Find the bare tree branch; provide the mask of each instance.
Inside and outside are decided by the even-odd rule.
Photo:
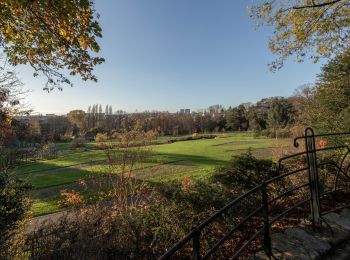
[[[319,4],[313,2],[313,4],[311,5],[297,6],[295,6],[291,9],[296,9],[296,10],[300,9],[311,8],[317,8],[326,6],[335,4],[336,3],[343,1],[341,0],[335,0],[333,1],[321,3],[317,3]]]

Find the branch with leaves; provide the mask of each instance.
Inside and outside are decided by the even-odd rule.
[[[273,54],[277,54],[277,59],[270,64],[273,71],[282,67],[285,60],[290,56],[295,56],[298,62],[304,61],[306,57],[316,62],[321,58],[329,58],[335,55],[342,53],[350,48],[350,0],[323,0],[317,1],[311,0],[295,0],[291,1],[273,0],[268,0],[250,7],[250,16],[256,21],[257,26],[266,25],[274,28],[273,36],[270,38],[269,47]]]
[[[43,74],[48,79],[44,89],[49,91],[55,88],[62,89],[62,84],[67,84],[72,85],[70,81],[61,71],[66,69],[70,75],[78,74],[84,80],[98,81],[93,72],[95,66],[104,62],[104,58],[91,56],[93,52],[97,53],[100,49],[97,38],[102,37],[101,30],[98,21],[98,16],[94,8],[94,1],[90,0],[56,0],[44,1],[38,0],[28,1],[8,0],[0,2],[0,47],[6,55],[10,64],[15,66],[21,64],[30,64],[35,70],[34,77]]]
[[[17,77],[14,71],[8,68],[4,60],[0,66],[0,146],[8,136],[12,130],[12,120],[14,116],[16,116],[30,113],[31,111],[28,107],[24,102],[25,95],[27,91],[23,89],[23,85],[21,81]],[[2,61],[1,56],[0,61]]]

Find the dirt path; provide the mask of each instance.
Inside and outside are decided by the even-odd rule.
[[[26,229],[25,231],[29,233],[39,229],[43,224],[52,222],[50,223],[58,222],[59,219],[63,216],[69,212],[66,209],[65,211],[61,211],[59,212],[41,216],[31,218],[29,223],[26,227]]]

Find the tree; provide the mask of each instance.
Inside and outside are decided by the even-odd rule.
[[[249,123],[249,129],[255,131],[255,132],[260,131],[264,129],[266,129],[266,121],[264,117],[262,115],[259,110],[259,107],[256,105],[252,106],[251,106],[247,112],[247,119]]]
[[[67,115],[67,117],[69,121],[73,126],[77,128],[81,131],[85,131],[86,129],[86,123],[85,119],[86,115],[84,111],[82,110],[71,110]]]
[[[349,117],[350,109],[350,51],[334,58],[327,64],[322,67],[321,72],[318,76],[318,80],[314,90],[313,97],[309,103],[307,109],[309,116],[309,123],[320,132],[349,131],[350,129],[350,121]]]
[[[278,59],[271,64],[271,69],[278,69],[282,66],[285,59],[292,55],[296,55],[298,61],[303,61],[305,57],[310,57],[315,63],[321,57],[329,58],[335,54],[339,54],[350,47],[350,0],[293,0],[289,1],[275,0],[266,0],[261,3],[255,5],[250,8],[250,16],[257,21],[257,26],[266,25],[274,27],[273,37],[270,38],[269,46],[272,52],[278,55]]]
[[[22,89],[22,84],[13,71],[6,68],[5,64],[4,66],[0,66],[0,145],[4,144],[4,143],[13,133],[12,124],[13,116],[23,114],[29,113],[30,109],[25,109],[23,102],[23,98],[25,93]]]
[[[286,98],[274,98],[268,113],[268,123],[269,127],[274,129],[275,130],[278,128],[285,127],[290,121],[290,115],[291,105]]]
[[[109,105],[107,104],[105,108],[105,116],[108,116],[109,114]]]
[[[294,124],[297,125],[302,126],[306,127],[306,126],[310,125],[310,117],[309,113],[310,109],[310,104],[313,100],[316,88],[315,88],[314,84],[304,84],[297,88],[292,96],[288,98],[289,102],[292,104],[293,110],[293,115],[292,113]]]
[[[234,108],[230,111],[227,114],[227,120],[226,127],[234,131],[246,131],[248,128],[248,121],[246,117],[246,109],[244,105],[238,105],[240,106]]]
[[[101,63],[105,60],[100,57],[92,57],[91,52],[98,52],[100,48],[96,40],[97,37],[102,37],[101,29],[97,20],[98,16],[95,12],[93,0],[52,0],[48,1],[36,0],[28,1],[9,0],[0,2],[0,48],[6,55],[10,64],[15,66],[21,64],[30,64],[35,70],[34,77],[40,73],[47,77],[47,82],[44,89],[49,91],[55,87],[61,88],[62,83],[71,84],[67,77],[63,75],[60,71],[64,69],[68,70],[70,75],[79,74],[83,80],[90,80],[97,81],[96,76],[92,72],[96,65]]]

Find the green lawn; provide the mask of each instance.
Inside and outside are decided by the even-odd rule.
[[[78,151],[69,153],[62,155],[55,159],[50,160],[46,160],[34,162],[30,164],[27,164],[16,169],[16,174],[26,174],[38,171],[42,171],[47,170],[54,169],[62,167],[70,166],[83,163],[87,163],[101,160],[105,160],[106,158],[104,151],[98,150],[88,150],[84,151],[80,150]]]
[[[279,140],[273,139],[255,138],[248,134],[224,134],[215,139],[208,139],[176,142],[169,144],[165,141],[169,138],[161,137],[159,142],[163,144],[149,146],[152,152],[152,156],[145,164],[135,167],[138,169],[133,172],[135,177],[154,183],[160,183],[172,180],[179,180],[187,176],[194,178],[207,178],[213,171],[217,167],[226,164],[234,154],[246,152],[250,147],[256,156],[265,157],[271,157],[271,147],[278,147],[292,144],[290,140]],[[33,205],[32,209],[33,215],[41,215],[62,210],[56,205],[60,195],[60,190],[65,189],[70,189],[79,190],[80,186],[75,183],[79,180],[83,179],[87,180],[96,176],[101,177],[98,173],[103,172],[107,164],[87,166],[77,169],[64,168],[64,167],[106,159],[104,151],[93,149],[94,143],[90,143],[88,149],[82,149],[65,153],[54,160],[50,160],[42,161],[23,166],[16,170],[17,174],[31,183],[35,187],[32,193],[33,201]],[[65,143],[62,148],[69,147]]]

